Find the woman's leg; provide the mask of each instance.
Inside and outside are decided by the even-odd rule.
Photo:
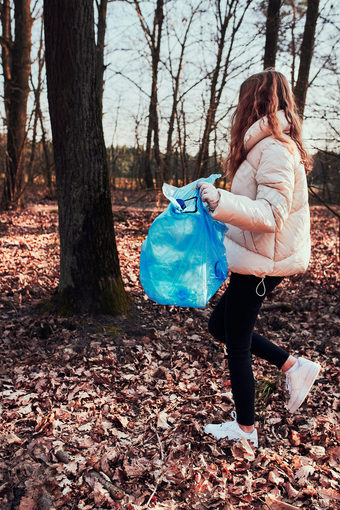
[[[290,356],[289,353],[279,346],[270,341],[256,332],[253,332],[252,337],[251,353],[258,357],[267,361],[272,364],[276,365],[280,370],[283,366]]]
[[[233,273],[226,291],[218,304],[216,312],[211,319],[220,317],[222,305],[224,303],[224,322],[225,342],[227,347],[229,368],[232,388],[236,409],[238,423],[246,428],[251,427],[254,423],[254,410],[255,388],[254,379],[251,364],[251,358],[253,335],[253,330],[258,313],[265,297],[277,285],[281,282],[283,278],[273,277],[267,277],[264,281],[266,290],[261,297],[257,294],[256,289],[261,279],[252,275],[241,275]],[[276,364],[282,366],[289,356],[285,351],[262,337],[255,336],[253,348],[256,353]],[[221,333],[220,321],[218,321],[219,327],[215,327],[215,333]],[[213,329],[211,320],[209,331]]]
[[[289,353],[282,348],[275,344],[253,330],[251,340],[251,354],[266,360],[270,363],[285,371],[293,365],[296,359],[289,355]],[[209,332],[219,341],[226,344],[225,331],[225,309],[226,295],[229,289],[227,289],[218,302],[213,311],[209,320],[208,327]],[[270,292],[268,289],[266,295]]]
[[[231,277],[228,287],[213,311],[209,323],[209,332],[220,341],[225,343],[227,347],[231,382],[237,416],[237,422],[228,422],[221,424],[209,424],[204,428],[205,432],[213,434],[217,439],[224,437],[237,440],[244,436],[257,446],[257,432],[254,428],[254,399],[255,395],[254,380],[251,365],[251,354],[255,354],[281,368],[286,373],[287,387],[289,391],[290,397],[287,407],[290,412],[295,412],[303,402],[308,394],[320,370],[320,365],[304,358],[295,358],[286,351],[253,331],[254,325],[263,300],[283,279],[279,277],[268,277],[264,279],[265,289],[260,287],[260,292],[256,292],[260,284],[261,279],[251,275],[242,275],[233,273]]]

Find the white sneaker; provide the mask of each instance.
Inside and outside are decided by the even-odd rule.
[[[231,440],[239,441],[243,437],[252,442],[256,448],[258,445],[258,436],[256,427],[251,433],[244,432],[239,426],[236,420],[236,412],[233,410],[231,414],[234,420],[230,422],[226,422],[219,424],[209,424],[205,426],[204,431],[205,433],[209,433],[213,435],[217,439],[225,438],[226,437]]]
[[[296,363],[286,373],[286,386],[289,392],[290,396],[289,400],[287,404],[288,410],[292,413],[296,411],[301,405],[307,396],[321,368],[319,364],[313,362],[305,358],[299,357]]]

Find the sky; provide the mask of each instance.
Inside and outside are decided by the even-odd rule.
[[[134,7],[123,1],[112,1],[108,6],[105,57],[106,70],[104,75],[105,83],[103,103],[103,125],[106,144],[135,146],[136,142],[136,122],[139,142],[145,144],[149,98],[151,82],[150,57],[143,33]],[[171,105],[172,83],[168,68],[170,55],[173,66],[177,66],[180,46],[178,42],[183,36],[193,6],[198,8],[190,31],[185,55],[180,93],[190,90],[184,96],[184,109],[186,117],[188,139],[187,144],[189,153],[193,155],[197,153],[202,132],[204,115],[209,93],[209,80],[201,78],[213,70],[216,57],[216,23],[212,1],[206,0],[171,0],[166,2],[168,24],[164,24],[158,85],[161,151],[165,148],[167,131]],[[339,63],[335,47],[340,35],[340,3],[329,0],[320,0],[321,15],[318,22],[316,43],[310,77],[313,81],[308,93],[303,132],[307,148],[312,152],[320,148],[339,150],[330,123],[340,130],[337,115],[339,100]],[[220,154],[225,155],[227,148],[226,140],[229,123],[228,109],[236,104],[238,91],[242,81],[250,75],[261,70],[264,48],[263,14],[259,11],[259,0],[253,0],[235,39],[230,70],[217,116],[220,120],[217,133],[217,149]],[[292,12],[289,8],[281,33],[281,46],[277,60],[276,69],[282,72],[290,79],[291,73],[291,56],[283,49],[290,43],[291,37],[289,26]],[[35,14],[36,20],[33,27],[32,62],[36,57],[39,45],[40,23],[39,17],[42,12],[42,2],[38,0]],[[142,12],[147,22],[152,23],[154,1],[141,1]],[[49,120],[45,80],[42,103],[47,131],[50,135]],[[304,19],[297,21],[296,34],[302,32]],[[37,75],[37,61],[32,64],[32,75],[35,82]],[[238,0],[237,18],[241,15],[244,0]],[[33,107],[33,95],[31,91],[28,104],[29,115]],[[0,129],[5,130],[4,121]],[[230,41],[230,31],[226,39]],[[324,19],[331,20],[325,24]]]
[[[134,7],[121,1],[109,5],[107,33],[106,62],[108,66],[105,76],[104,115],[103,120],[107,144],[135,145],[135,116],[140,118],[140,140],[145,138],[148,108],[148,96],[151,82],[150,65],[144,38]],[[326,116],[331,123],[336,116],[339,99],[339,75],[327,69],[327,59],[336,54],[330,50],[339,38],[340,26],[340,11],[330,7],[335,3],[327,0],[320,0],[321,17],[318,24],[314,58],[310,76],[311,80],[317,75],[308,93],[304,127],[304,135],[308,148],[312,151],[321,144],[333,146],[333,135],[327,122],[319,117]],[[161,54],[163,62],[167,62],[170,54],[175,66],[178,57],[179,47],[174,35],[175,31],[181,39],[185,26],[185,21],[190,15],[190,6],[199,5],[206,11],[196,16],[190,38],[183,71],[182,90],[186,90],[207,72],[213,69],[216,56],[216,43],[212,40],[217,31],[211,2],[173,0],[167,3],[170,38],[164,26]],[[235,63],[227,82],[217,117],[223,117],[231,105],[236,105],[238,91],[242,81],[250,75],[261,70],[264,44],[264,33],[259,33],[259,26],[264,19],[258,8],[259,2],[254,0],[245,17],[237,36],[233,55]],[[193,155],[197,152],[202,129],[202,116],[208,96],[209,81],[205,79],[185,96],[185,108],[189,137],[188,149]],[[164,65],[160,65],[159,83],[160,136],[164,149],[171,103],[171,78]],[[279,51],[276,68],[282,72],[290,79],[291,71],[291,58],[283,51]],[[229,124],[229,115],[220,123],[218,131],[218,148],[221,153],[226,152],[226,135]],[[147,20],[151,21],[153,2],[142,2],[143,12]],[[291,34],[285,29],[281,35],[281,46],[287,46]],[[304,23],[303,17],[297,24],[296,33],[302,32]],[[143,89],[144,93],[129,80],[133,80]],[[325,24],[322,18],[330,18],[332,22]],[[286,17],[285,24],[291,20],[291,13]],[[239,14],[241,14],[241,0]]]

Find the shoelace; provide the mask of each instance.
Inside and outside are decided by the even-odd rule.
[[[236,420],[236,415],[237,417],[236,412],[237,411],[232,410],[234,411],[231,411],[231,417],[232,417],[235,422]],[[219,426],[220,428],[224,426],[223,425],[226,423],[221,423]]]
[[[291,387],[291,381],[289,376],[287,374],[286,379],[286,388],[290,393]]]

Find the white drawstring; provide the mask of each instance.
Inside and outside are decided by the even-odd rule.
[[[260,281],[256,287],[256,293],[259,297],[263,297],[265,295],[266,291],[266,289],[264,281],[265,277],[262,277],[261,281]],[[262,283],[263,287],[263,293],[259,293],[258,291],[259,287]]]

